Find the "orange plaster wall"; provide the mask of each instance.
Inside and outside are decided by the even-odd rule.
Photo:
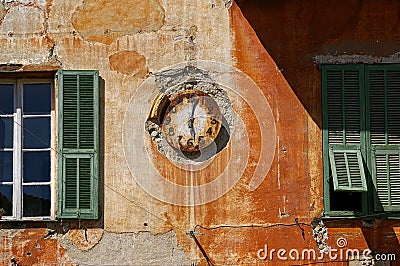
[[[322,215],[323,207],[322,129],[320,71],[314,56],[331,54],[336,55],[348,54],[369,55],[378,62],[380,58],[388,58],[398,50],[400,37],[398,9],[400,4],[396,1],[349,1],[343,8],[334,1],[315,3],[311,1],[237,1],[230,10],[232,30],[234,35],[234,46],[233,53],[237,67],[250,76],[262,89],[274,111],[279,141],[275,161],[272,169],[268,176],[275,180],[277,171],[281,172],[280,188],[271,194],[264,186],[258,188],[265,194],[265,200],[262,204],[270,210],[282,203],[279,198],[285,197],[289,216],[286,220],[295,217],[307,222]],[[342,250],[357,248],[361,250],[368,248],[378,253],[391,253],[400,258],[399,232],[397,220],[383,220],[363,221],[356,219],[324,221],[328,228],[328,245],[337,249],[337,239],[345,237],[348,243]],[[250,238],[256,243],[268,241],[268,248],[315,248],[312,237],[306,229],[305,240],[296,229],[280,228],[253,233]],[[348,261],[338,262],[340,256],[335,261],[335,265],[347,265]],[[288,262],[276,261],[272,264],[293,265]],[[390,265],[400,265],[399,258]],[[266,214],[270,222],[277,221]],[[268,181],[264,185],[271,185]]]

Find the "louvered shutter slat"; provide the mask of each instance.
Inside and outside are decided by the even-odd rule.
[[[75,158],[69,158],[65,159],[65,207],[68,209],[75,209],[78,207],[77,202],[78,193],[77,188],[77,169],[77,159]]]
[[[344,100],[345,124],[345,138],[346,144],[353,144],[360,145],[360,89],[359,72],[354,70],[348,70],[343,73]]]
[[[373,158],[374,164],[373,169],[373,173],[375,184],[376,195],[375,196],[375,211],[392,211],[399,210],[400,208],[400,154],[399,150],[376,150],[373,154]]]
[[[387,127],[388,143],[390,145],[399,145],[400,143],[400,83],[400,71],[391,71],[387,70],[386,73],[386,81],[387,109],[388,118],[387,116],[388,129]]]
[[[400,173],[399,154],[397,154],[389,157],[389,164],[390,174],[389,178],[390,186],[390,205],[393,207],[400,207]]]
[[[79,167],[80,171],[79,180],[79,186],[80,190],[79,199],[79,207],[83,209],[90,209],[91,205],[91,174],[92,176],[91,169],[91,159],[89,158],[81,158],[79,161]]]
[[[94,113],[93,111],[94,107],[94,103],[93,99],[94,95],[93,84],[93,76],[81,75],[80,78],[80,129],[79,147],[82,149],[94,149],[94,131],[92,130],[94,126]]]
[[[77,90],[77,76],[65,76],[63,82],[63,115],[63,138],[64,148],[77,148],[77,142],[78,138],[76,129],[78,126],[78,116],[77,109],[78,111]]]
[[[371,145],[386,145],[386,128],[385,117],[386,113],[385,102],[384,76],[384,70],[372,70],[368,72],[369,76],[369,82],[370,108],[370,131]]]
[[[328,115],[328,136],[330,144],[343,144],[343,130],[342,107],[342,70],[329,70],[327,73],[327,81]]]

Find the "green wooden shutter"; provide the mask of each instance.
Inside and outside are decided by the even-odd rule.
[[[373,150],[372,155],[372,159],[374,163],[372,170],[374,180],[375,190],[375,211],[395,211],[400,210],[400,154],[399,150]]]
[[[367,191],[367,187],[364,169],[363,165],[361,152],[360,150],[348,149],[347,150],[337,149],[331,147],[329,150],[330,166],[331,164],[332,174],[334,178],[334,189],[337,191]]]
[[[57,218],[98,219],[98,214],[98,125],[99,121],[98,112],[98,71],[70,71],[64,70],[58,72],[58,174],[58,207]]]
[[[400,65],[376,65],[366,67],[367,81],[369,96],[369,110],[368,114],[370,131],[370,147],[373,182],[374,182],[374,196],[375,202],[374,207],[375,211],[396,211],[400,210],[400,170],[399,161],[400,139]]]
[[[325,151],[325,156],[329,156],[329,162],[325,161],[326,168],[330,168],[332,176],[334,191],[366,191],[367,187],[361,148],[362,131],[364,130],[364,123],[362,114],[364,113],[364,106],[363,83],[364,79],[362,66],[356,65],[334,65],[323,67],[323,87],[325,95],[324,114],[324,131],[326,132],[324,140],[329,151]]]

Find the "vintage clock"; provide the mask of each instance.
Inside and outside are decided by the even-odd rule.
[[[216,62],[204,61],[191,61],[168,67],[153,74],[135,91],[127,108],[123,124],[123,140],[124,154],[132,177],[145,191],[160,201],[179,206],[197,206],[212,202],[226,194],[244,177],[241,187],[249,180],[249,190],[253,191],[264,181],[275,157],[276,141],[275,120],[265,94],[269,95],[274,91],[261,90],[256,83],[241,71],[230,66]],[[265,86],[274,87],[273,83]],[[253,171],[246,171],[250,166]]]
[[[211,96],[204,92],[196,89],[191,89],[178,92],[168,97],[164,95],[159,98],[150,113],[156,120],[160,126],[163,137],[170,146],[185,153],[195,153],[209,146],[217,137],[220,131],[222,122],[222,115],[219,107],[217,103]]]

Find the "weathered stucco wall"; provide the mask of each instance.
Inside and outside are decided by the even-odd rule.
[[[64,69],[97,69],[104,83],[101,93],[102,161],[101,220],[93,222],[64,222],[8,224],[2,223],[3,240],[1,248],[1,264],[16,263],[23,265],[36,263],[59,265],[64,263],[89,264],[111,263],[124,264],[187,264],[198,259],[198,250],[184,233],[190,229],[169,219],[169,206],[158,201],[143,191],[133,179],[125,161],[122,144],[122,124],[129,101],[149,73],[158,71],[163,67],[187,60],[201,59],[231,64],[230,46],[231,40],[228,11],[223,1],[208,4],[201,1],[20,1],[2,1],[0,5],[1,70],[34,71]],[[186,254],[182,250],[181,244],[176,241],[176,234],[180,234],[181,241],[187,241]],[[8,228],[17,228],[19,232],[11,236]],[[26,243],[38,243],[38,247],[33,249]],[[52,238],[48,238],[46,228],[52,232]],[[90,251],[78,253],[77,248]],[[39,248],[48,243],[47,250]],[[189,251],[192,244],[192,259]],[[175,233],[168,232],[175,229]]]
[[[96,221],[65,221],[14,223],[0,222],[0,264],[39,265],[109,264],[128,265],[188,265],[192,263],[207,264],[205,256],[218,265],[261,264],[292,264],[275,258],[262,260],[256,254],[268,244],[269,248],[318,249],[309,223],[323,214],[321,123],[321,93],[318,60],[332,60],[331,55],[355,54],[386,58],[397,52],[400,36],[396,1],[387,1],[383,4],[375,1],[350,1],[347,12],[335,7],[334,2],[314,4],[309,1],[239,1],[238,5],[229,1],[150,0],[146,1],[52,0],[18,1],[6,0],[0,2],[0,69],[8,70],[98,69],[103,83],[101,89],[101,146],[100,219]],[[236,114],[243,122],[245,131],[249,137],[249,153],[243,174],[233,188],[214,201],[196,206],[182,206],[165,203],[145,191],[133,177],[148,177],[149,169],[139,166],[134,174],[129,169],[124,145],[130,145],[136,156],[144,155],[142,150],[135,150],[135,142],[125,143],[123,137],[125,117],[133,96],[138,98],[147,87],[143,85],[162,69],[186,61],[198,60],[217,62],[221,67],[215,70],[215,77],[227,75],[225,82],[239,87],[239,83],[229,83],[231,73],[217,73],[222,69],[237,69],[249,76],[264,97],[271,110],[276,133],[262,136],[256,112],[246,100],[230,94]],[[328,245],[335,246],[338,238],[348,235],[350,248],[369,248],[384,252],[397,252],[400,240],[398,222],[382,221],[367,225],[358,221],[328,222]],[[244,145],[237,158],[232,157],[230,148],[240,146],[237,141],[217,155],[210,166],[200,172],[198,182],[210,180],[227,168],[229,175],[235,176],[237,169],[228,167],[228,162],[246,157]],[[147,149],[157,171],[170,179],[187,185],[192,172],[175,167],[149,144]],[[272,165],[264,174],[262,183],[253,191],[250,185],[263,151],[263,138],[272,139],[276,145],[272,152]],[[139,114],[148,113],[147,107],[151,99],[142,97],[135,108]],[[189,233],[193,230],[205,253],[204,255]],[[145,129],[144,125],[133,120],[131,126]],[[175,198],[186,200],[186,195],[176,193]],[[225,190],[224,184],[214,190]],[[249,98],[260,95],[249,93]]]
[[[300,141],[301,145],[295,145],[297,154],[304,153],[304,160],[294,160],[300,164],[294,168],[305,167],[308,171],[311,184],[306,181],[311,191],[311,199],[316,199],[317,205],[312,205],[313,200],[307,201],[311,206],[319,208],[318,201],[323,195],[320,182],[322,178],[322,142],[321,138],[322,122],[321,75],[320,64],[349,63],[399,63],[400,32],[399,1],[346,1],[346,4],[340,4],[336,1],[268,1],[257,0],[243,1],[239,0],[237,3],[258,38],[260,43],[274,60],[301,105],[301,112],[306,112],[301,116],[289,106],[288,98],[279,101],[280,116],[282,129],[291,129],[277,135],[292,143],[291,131],[298,139],[303,132],[307,135],[308,140]],[[325,222],[329,234],[328,244],[335,248],[337,238],[346,237],[349,247],[362,249],[368,247],[378,253],[395,253],[397,258],[391,265],[399,265],[399,223],[395,220],[365,220],[354,219],[340,220],[335,219]],[[262,65],[252,53],[245,53],[238,62],[239,67],[260,84],[264,81],[256,70],[263,69]],[[304,199],[304,194],[298,191],[291,195]],[[298,186],[293,179],[295,175],[291,175],[290,181],[294,188]],[[290,169],[289,173],[293,173],[291,168],[294,162],[290,160]],[[284,119],[288,124],[284,125]]]

